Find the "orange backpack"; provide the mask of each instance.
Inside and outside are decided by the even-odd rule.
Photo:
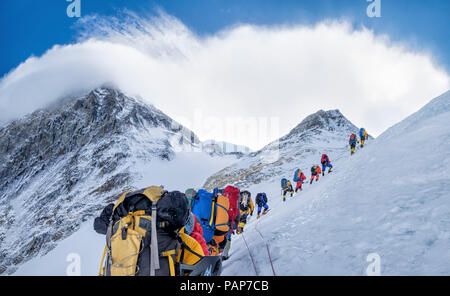
[[[216,203],[215,209],[216,210],[215,217],[215,229],[213,239],[219,245],[225,238],[229,230],[228,222],[229,218],[228,214],[229,204],[229,199],[222,195],[218,195],[212,203]]]

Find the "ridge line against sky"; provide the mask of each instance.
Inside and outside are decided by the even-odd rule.
[[[195,132],[203,139],[211,138],[248,146],[255,150],[287,133],[308,115],[320,109],[339,109],[351,121],[357,125],[363,125],[376,136],[390,126],[416,111],[430,100],[449,89],[450,81],[447,71],[437,64],[436,58],[427,47],[415,48],[405,41],[394,41],[388,33],[378,34],[373,29],[347,21],[326,19],[310,24],[231,24],[214,33],[199,33],[189,27],[178,18],[159,7],[156,11],[156,16],[144,17],[130,10],[117,12],[113,16],[91,15],[77,21],[75,39],[70,45],[53,47],[39,57],[29,59],[0,80],[0,110],[4,120],[25,114],[62,96],[80,89],[94,88],[109,83],[132,95],[140,96]],[[262,120],[279,119],[279,131],[263,136],[259,130],[248,130],[246,135],[238,135],[236,126],[226,128],[226,123],[214,124],[224,114],[230,114],[239,119]],[[196,117],[201,117],[201,124],[195,124]],[[29,102],[31,93],[34,100]],[[279,106],[289,106],[288,110]]]

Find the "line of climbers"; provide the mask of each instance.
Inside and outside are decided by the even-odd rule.
[[[228,259],[231,245],[232,235],[242,233],[249,217],[253,215],[254,205],[249,191],[240,191],[237,187],[228,186],[223,189],[214,188],[213,193],[203,189],[195,190],[191,188],[182,193],[178,191],[167,192],[162,186],[153,186],[132,192],[126,192],[121,195],[116,203],[107,205],[94,222],[94,228],[97,233],[106,235],[106,244],[101,263],[99,275],[108,276],[213,276],[220,275],[222,268],[222,261]],[[257,214],[258,219],[269,211],[267,194],[258,192],[255,202],[258,207]]]
[[[318,181],[320,174],[325,175],[326,168],[328,168],[328,173],[332,172],[333,167],[329,158],[327,154],[322,154],[321,161],[322,167],[314,164],[311,168],[311,173],[310,184],[312,184],[314,180]],[[368,135],[367,131],[362,127],[359,132],[360,142],[354,133],[352,133],[349,140],[349,144],[351,149],[351,155],[354,154],[357,143],[361,143],[361,148],[363,148],[365,143],[368,139]],[[286,201],[286,194],[289,193],[292,198],[294,195],[294,191],[291,182],[286,178],[282,178],[281,185],[283,201]],[[300,168],[295,171],[293,181],[296,182],[295,194],[298,190],[302,191],[302,185],[307,178],[306,177]]]
[[[220,275],[222,268],[222,260],[228,260],[231,245],[232,235],[242,233],[249,217],[253,215],[254,205],[249,191],[240,191],[237,187],[228,186],[223,189],[214,188],[213,193],[203,189],[195,190],[191,188],[184,193],[177,191],[168,192],[161,186],[153,186],[136,191],[123,193],[116,203],[107,205],[93,223],[95,231],[106,236],[106,244],[101,263],[99,275],[114,276],[209,276]],[[310,183],[319,180],[320,174],[325,175],[326,168],[331,172],[333,167],[328,156],[323,154],[321,160],[322,168],[317,165],[312,165]],[[255,198],[258,219],[269,211],[267,193],[258,193]],[[281,182],[283,202],[289,192],[293,198],[294,192],[291,182],[284,177]],[[296,169],[293,181],[297,182],[295,192],[301,190],[306,178],[301,169]],[[349,142],[352,155],[359,140],[352,133]],[[367,132],[362,127],[360,131],[361,149],[368,138]]]
[[[322,168],[316,164],[311,167],[311,173],[310,184],[312,184],[314,180],[318,181],[320,174],[325,175],[326,168],[328,168],[328,173],[332,172],[333,167],[329,158],[327,154],[322,154],[321,160]],[[289,192],[292,198],[294,196],[294,192],[291,181],[286,178],[282,178],[281,185],[283,201],[286,201],[286,194]],[[296,187],[295,192],[297,194],[298,190],[302,191],[302,185],[307,178],[306,177],[300,168],[295,171],[293,179],[296,183]]]
[[[349,143],[351,151],[351,155],[353,155],[357,144],[360,143],[360,147],[363,148],[365,143],[368,139],[368,135],[367,131],[363,128],[361,128],[359,132],[360,140],[358,140],[356,135],[353,132],[350,136]]]

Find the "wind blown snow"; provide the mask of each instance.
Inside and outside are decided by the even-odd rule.
[[[177,19],[162,12],[157,17],[143,18],[129,12],[120,17],[85,16],[80,20],[78,30],[80,38],[76,44],[56,45],[40,57],[31,57],[0,80],[0,124],[53,102],[60,97],[107,85],[120,89],[133,96],[139,95],[187,127],[192,129],[194,115],[199,109],[208,115],[195,131],[202,139],[210,138],[248,146],[255,150],[287,133],[302,118],[319,109],[339,109],[360,126],[364,126],[375,136],[404,117],[416,111],[426,103],[425,98],[434,97],[450,88],[449,74],[434,63],[430,54],[413,50],[402,44],[391,42],[387,36],[380,36],[365,28],[357,29],[347,22],[326,21],[310,26],[301,25],[265,27],[243,24],[206,36],[198,36]],[[213,129],[207,123],[208,119],[221,120],[225,116],[258,119],[276,117],[280,118],[279,130],[264,141],[257,141],[247,133],[238,133],[225,129]]]

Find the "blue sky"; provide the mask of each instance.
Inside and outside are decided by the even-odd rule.
[[[129,0],[82,0],[82,15],[96,14],[105,15],[113,15],[125,8],[143,15],[156,14],[156,8],[161,8],[167,13],[179,19],[193,31],[200,35],[211,34],[234,24],[247,23],[262,25],[291,24],[312,24],[325,19],[347,19],[356,27],[364,25],[378,33],[388,34],[392,40],[405,42],[410,47],[430,51],[437,62],[450,71],[450,1],[446,0],[425,1],[421,0],[381,0],[381,18],[368,18],[365,11],[369,3],[365,0],[249,0],[176,0],[171,1]],[[64,0],[1,0],[0,5],[0,38],[1,42],[0,77],[7,73],[32,55],[39,56],[56,44],[67,44],[75,41],[76,31],[73,27],[77,18],[67,18],[66,7],[70,4]]]

